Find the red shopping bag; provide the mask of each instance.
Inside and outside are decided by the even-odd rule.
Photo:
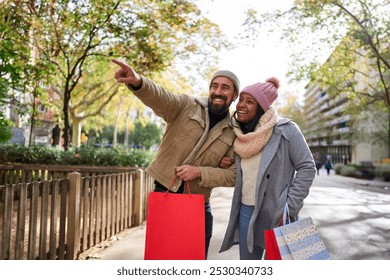
[[[266,249],[265,247],[266,260],[280,260],[282,259],[276,239],[275,235],[274,230],[270,229],[272,230],[266,230],[264,231],[265,245]]]
[[[148,199],[144,260],[198,260],[205,259],[205,202],[204,195],[198,194],[191,194],[188,182],[186,182],[189,194],[177,194],[168,192],[149,192]]]

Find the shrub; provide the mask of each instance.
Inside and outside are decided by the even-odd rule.
[[[357,177],[357,170],[356,166],[350,165],[343,165],[340,171],[340,173],[342,176],[353,177]]]
[[[0,113],[0,143],[5,142],[11,139],[12,138],[12,134],[11,129],[12,124],[9,120],[5,119],[1,112]]]
[[[155,153],[150,151],[129,148],[122,146],[114,148],[95,147],[90,145],[85,145],[75,148],[70,148],[67,152],[57,148],[46,147],[41,145],[35,145],[30,147],[26,147],[16,144],[0,144],[0,163],[10,162],[15,163],[46,164],[79,165],[104,166],[120,166],[143,167],[148,166],[155,157]]]
[[[102,148],[96,148],[90,145],[82,145],[79,147],[77,147],[69,149],[68,154],[66,159],[70,161],[68,164],[81,165],[98,165],[97,162],[98,151]]]
[[[375,166],[371,163],[369,164],[362,164],[358,166],[358,178],[366,179],[371,180],[375,178],[376,169]]]
[[[341,173],[341,171],[344,166],[344,164],[337,163],[339,164],[335,164],[334,169],[334,170],[337,175],[340,175]]]
[[[27,163],[38,164],[50,164],[55,163],[58,157],[59,157],[60,151],[56,149],[49,149],[42,145],[34,145],[29,148],[26,148],[25,151],[28,156],[28,160]]]
[[[23,158],[23,154],[24,146],[13,144],[0,144],[0,162],[21,162]]]
[[[345,165],[341,167],[340,175],[362,179],[366,179],[371,180],[375,178],[375,167],[373,166],[359,165],[352,164],[348,164],[350,165]]]
[[[385,181],[390,181],[390,164],[383,164],[377,167],[377,175],[378,177],[382,177],[384,180]]]

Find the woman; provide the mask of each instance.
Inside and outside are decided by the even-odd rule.
[[[237,168],[237,175],[229,222],[221,248],[220,252],[228,250],[235,244],[239,243],[240,259],[244,260],[257,259],[262,259],[265,246],[264,241],[264,230],[276,227],[283,213],[284,207],[287,201],[291,217],[297,217],[300,210],[303,206],[303,200],[308,196],[310,187],[316,174],[315,163],[310,150],[298,126],[290,120],[278,116],[275,108],[271,106],[278,96],[279,81],[275,78],[270,78],[264,83],[259,83],[245,87],[241,92],[232,121],[237,138],[234,143],[235,157]]]

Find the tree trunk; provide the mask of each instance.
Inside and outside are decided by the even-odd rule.
[[[117,137],[119,122],[119,117],[121,112],[122,98],[120,98],[118,109],[116,115],[114,131],[113,136],[113,146],[114,148],[117,144]]]
[[[125,120],[125,132],[124,141],[124,145],[127,146],[129,145],[129,129],[128,125],[129,127],[130,114],[130,110],[129,108],[128,113]]]
[[[33,130],[35,126],[36,108],[35,96],[33,93],[32,107],[30,123],[30,127],[29,140],[28,146],[31,146],[32,144],[32,140]]]
[[[32,114],[30,122],[30,130],[29,137],[28,146],[31,146],[32,144],[32,140],[33,130],[35,126],[34,123],[34,114]]]
[[[129,123],[131,120],[131,107],[135,98],[134,96],[133,96],[130,103],[126,109],[125,111],[127,112],[126,118],[125,121],[125,131],[124,144],[125,146],[129,146]]]
[[[390,158],[390,110],[388,110],[388,129],[387,127],[388,131],[388,144],[387,142],[388,148],[388,156],[386,157]]]
[[[64,118],[64,131],[63,135],[64,139],[64,149],[66,152],[69,148],[70,142],[70,131],[69,116],[68,112],[69,102],[69,93],[65,89],[64,96],[63,112]]]
[[[72,118],[72,143],[74,147],[79,147],[81,143],[81,120],[75,117],[76,118]]]

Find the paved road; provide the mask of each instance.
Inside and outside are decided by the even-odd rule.
[[[334,174],[327,176],[325,170],[321,170],[320,175],[316,177],[308,197],[300,214],[301,217],[311,216],[319,231],[333,259],[338,260],[390,260],[390,183],[361,180],[339,176]],[[104,243],[102,248],[96,247],[81,256],[81,258],[93,258],[107,260],[143,260],[145,233],[145,225],[133,229],[131,229],[119,236],[119,241]],[[214,216],[214,234],[210,245],[209,254],[209,260],[238,260],[238,246],[234,246],[229,252],[218,253],[226,228],[230,210],[230,204],[233,188],[216,188],[213,192],[211,204]]]
[[[331,255],[332,259],[345,260],[390,260],[390,183],[361,180],[334,175],[326,176],[324,171],[323,175],[317,176],[311,190],[304,207],[301,212],[301,216],[311,216],[314,222],[317,226],[324,241]]]

